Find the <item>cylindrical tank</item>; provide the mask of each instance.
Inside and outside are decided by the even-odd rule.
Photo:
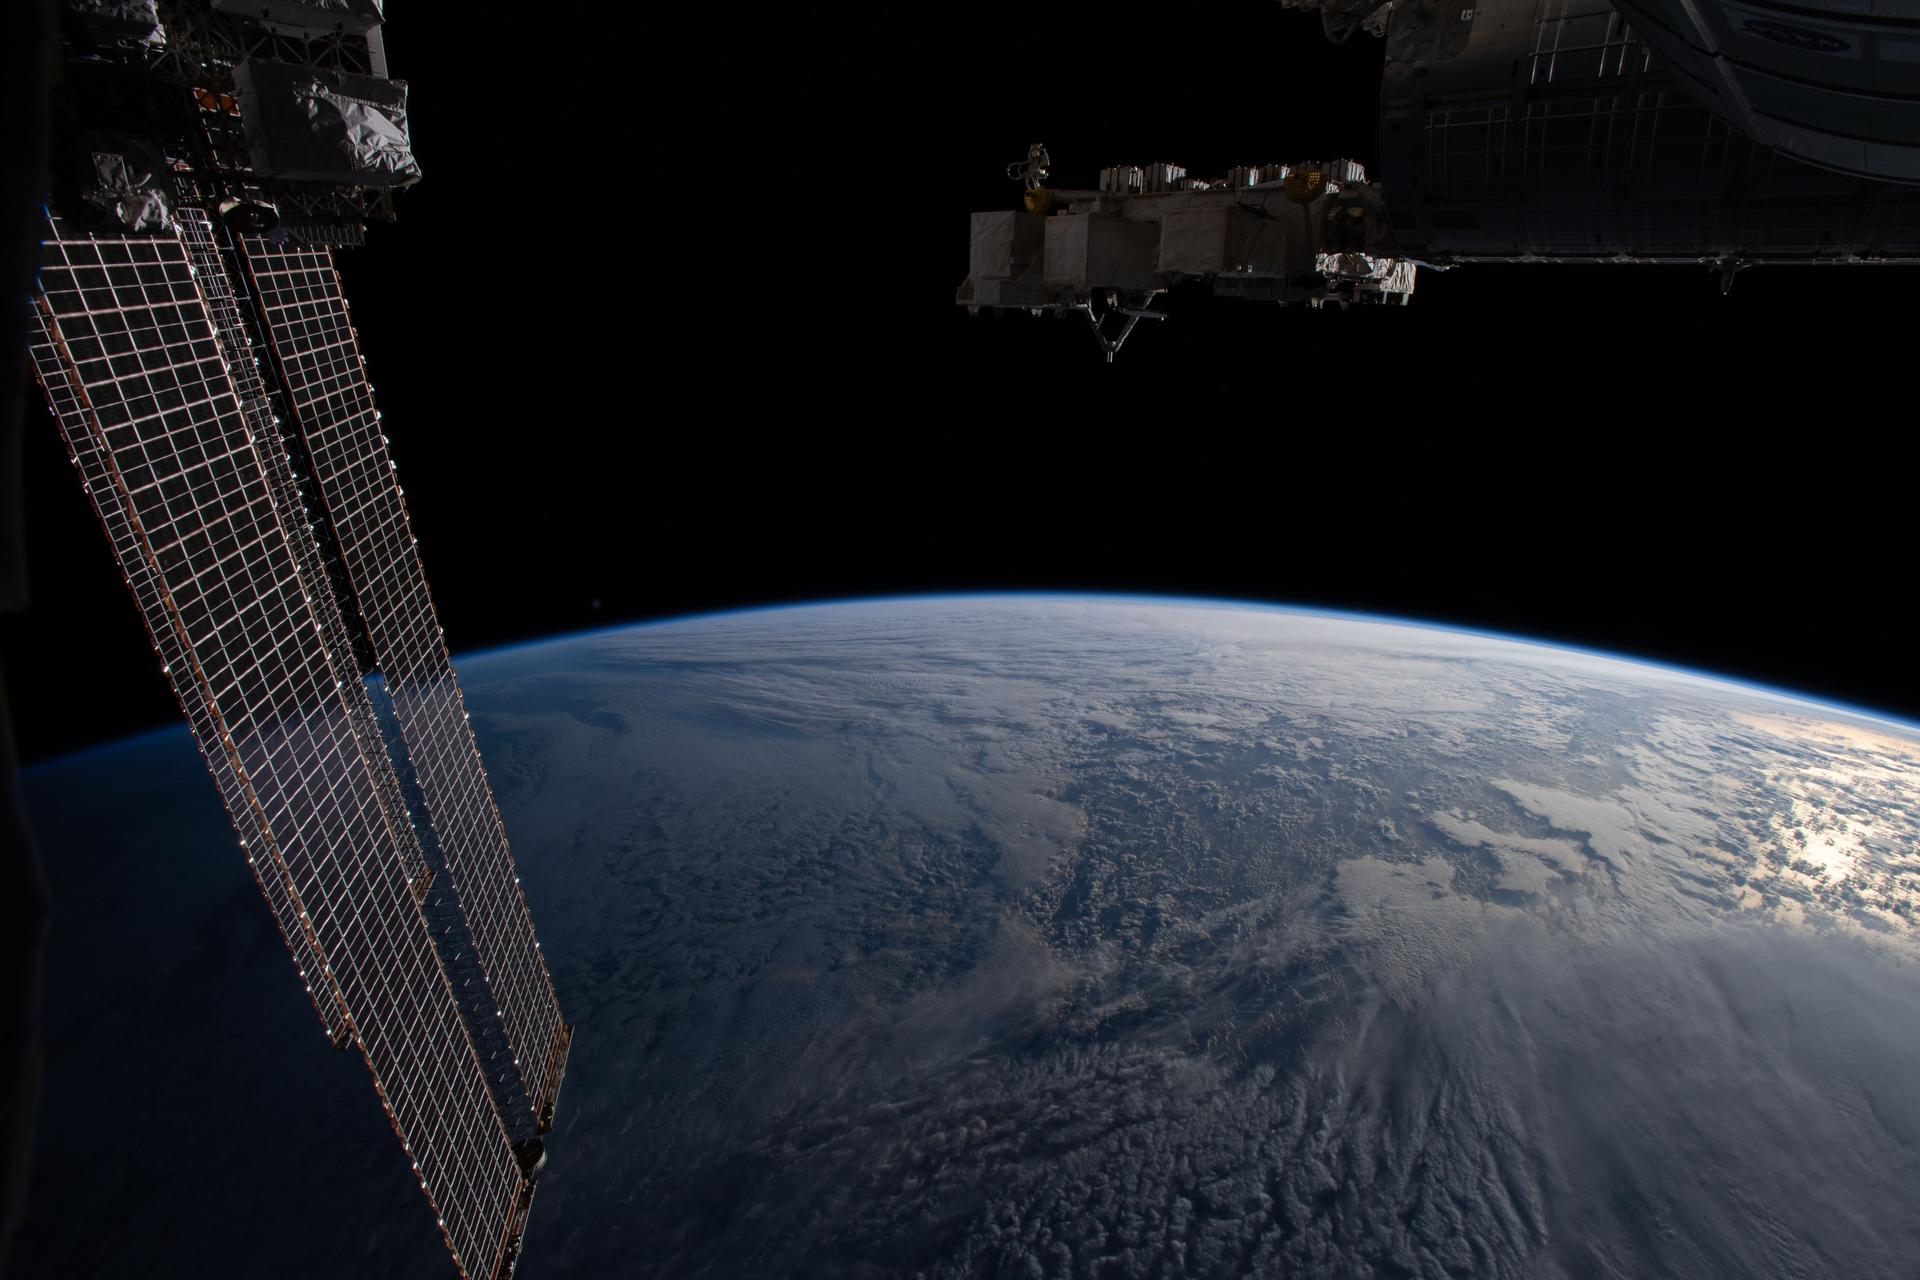
[[[1753,139],[1701,104],[1692,84],[1670,70],[1608,0],[1402,0],[1392,15],[1383,85],[1381,168],[1399,254],[1432,262],[1478,260],[1539,261],[1920,262],[1920,186],[1870,179],[1808,164]]]

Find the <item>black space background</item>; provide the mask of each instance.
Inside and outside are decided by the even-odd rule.
[[[1186,14],[1155,8],[893,11],[877,29],[822,31],[809,18],[753,19],[751,45],[583,39],[577,24],[520,27],[504,70],[494,30],[453,30],[416,5],[393,5],[387,43],[395,74],[412,82],[415,146],[428,176],[341,266],[443,621],[455,652],[615,622],[762,603],[895,592],[1058,587],[1229,596],[1404,615],[1619,650],[1920,717],[1920,687],[1910,678],[1915,344],[1904,271],[1754,269],[1723,299],[1705,268],[1472,268],[1423,276],[1411,308],[1346,314],[1269,310],[1176,296],[1170,321],[1138,333],[1109,368],[1079,322],[966,316],[951,299],[966,270],[967,213],[1018,199],[1002,172],[1037,137],[1051,146],[1059,185],[1089,184],[1103,164],[1171,159],[1206,177],[1234,164],[1350,155],[1372,164],[1381,44],[1326,45],[1314,19],[1251,0]],[[178,716],[51,421],[30,401],[26,425],[26,534],[34,607],[0,620],[0,647],[23,756],[32,761]]]

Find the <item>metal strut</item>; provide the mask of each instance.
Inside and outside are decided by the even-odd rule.
[[[1104,317],[1096,316],[1090,301],[1075,305],[1085,314],[1093,334],[1105,353],[1107,363],[1112,364],[1116,354],[1141,318],[1159,321],[1168,318],[1166,313],[1150,310],[1151,299],[1163,291],[1155,290],[1149,296],[1147,305],[1140,308],[1122,308],[1117,305],[1117,296],[1108,294],[1109,309],[1107,313],[1125,316],[1125,322],[1116,336],[1110,339],[1106,336],[1103,326]]]

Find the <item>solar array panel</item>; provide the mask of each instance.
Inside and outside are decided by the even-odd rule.
[[[42,298],[33,312],[29,347],[32,366],[47,395],[85,489],[93,503],[158,654],[237,831],[251,867],[330,1041],[338,1048],[349,1042],[351,1033],[336,990],[326,975],[292,898],[284,862],[263,821],[262,811],[227,753],[211,704],[194,685],[192,652],[169,609],[166,590],[151,560],[144,554],[126,498],[117,486],[101,441],[88,426],[87,408],[70,356],[48,328],[48,307]],[[113,259],[126,253],[129,265],[163,275],[177,266],[169,242],[136,240],[95,249]]]
[[[430,596],[330,249],[242,237],[244,261],[294,422],[304,441],[402,735],[479,964],[536,1117],[543,1127],[564,1067],[568,1035],[518,880],[507,837],[483,768]]]
[[[190,207],[181,209],[177,223],[228,365],[229,375],[254,438],[282,523],[307,583],[317,586],[327,583],[328,577],[263,374],[255,341],[229,277],[229,258],[205,211]],[[367,754],[378,760],[385,748],[372,702],[352,662],[354,649],[343,611],[331,591],[309,589],[309,603],[318,622],[328,651],[342,669],[353,673],[342,685],[356,734]],[[393,769],[375,768],[374,779],[417,896],[424,899],[431,877]]]
[[[326,584],[313,582],[271,463],[271,433],[257,432],[239,388],[253,386],[216,329],[216,310],[232,301],[223,273],[196,273],[192,246],[207,226],[187,220],[185,236],[88,235],[54,220],[44,244],[32,358],[264,892],[326,1023],[357,1043],[458,1267],[467,1277],[496,1277],[510,1267],[531,1195],[430,936],[413,881],[420,853],[384,794],[393,768],[359,733],[355,698],[366,698],[349,653],[338,649],[317,601]]]

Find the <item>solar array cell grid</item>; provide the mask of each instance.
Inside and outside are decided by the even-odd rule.
[[[235,769],[205,697],[193,682],[189,652],[167,609],[165,591],[151,563],[142,555],[132,522],[96,437],[88,429],[84,404],[40,311],[33,311],[30,359],[58,422],[85,489],[93,503],[166,673],[232,820],[249,863],[330,1041],[341,1047],[351,1034],[336,991],[328,980],[291,897],[285,867],[266,830],[260,810]]]
[[[249,796],[254,817],[235,820],[243,840],[262,838],[284,869],[283,924],[295,917],[374,1075],[375,1086],[436,1214],[456,1263],[467,1275],[490,1277],[503,1265],[526,1200],[524,1182],[406,874],[394,830],[361,741],[290,543],[182,242],[172,237],[97,237],[65,233],[55,224],[42,271],[40,363],[64,426],[89,449],[82,471],[104,481],[113,498],[98,504],[150,620],[171,633],[192,674],[174,681],[217,778]]]
[[[472,938],[475,953],[536,1112],[550,1102],[565,1046],[561,1015],[443,640],[329,249],[242,238],[246,266],[296,425],[301,432],[418,780],[418,785]]]
[[[205,211],[189,207],[180,212],[180,232],[200,283],[236,392],[254,438],[274,501],[308,587],[308,600],[343,687],[354,731],[374,768],[373,781],[396,834],[401,857],[417,896],[423,896],[431,877],[392,767],[384,767],[385,748],[374,710],[353,659],[352,643],[342,609],[327,586],[328,578],[263,375],[253,335],[228,276],[229,260]]]

